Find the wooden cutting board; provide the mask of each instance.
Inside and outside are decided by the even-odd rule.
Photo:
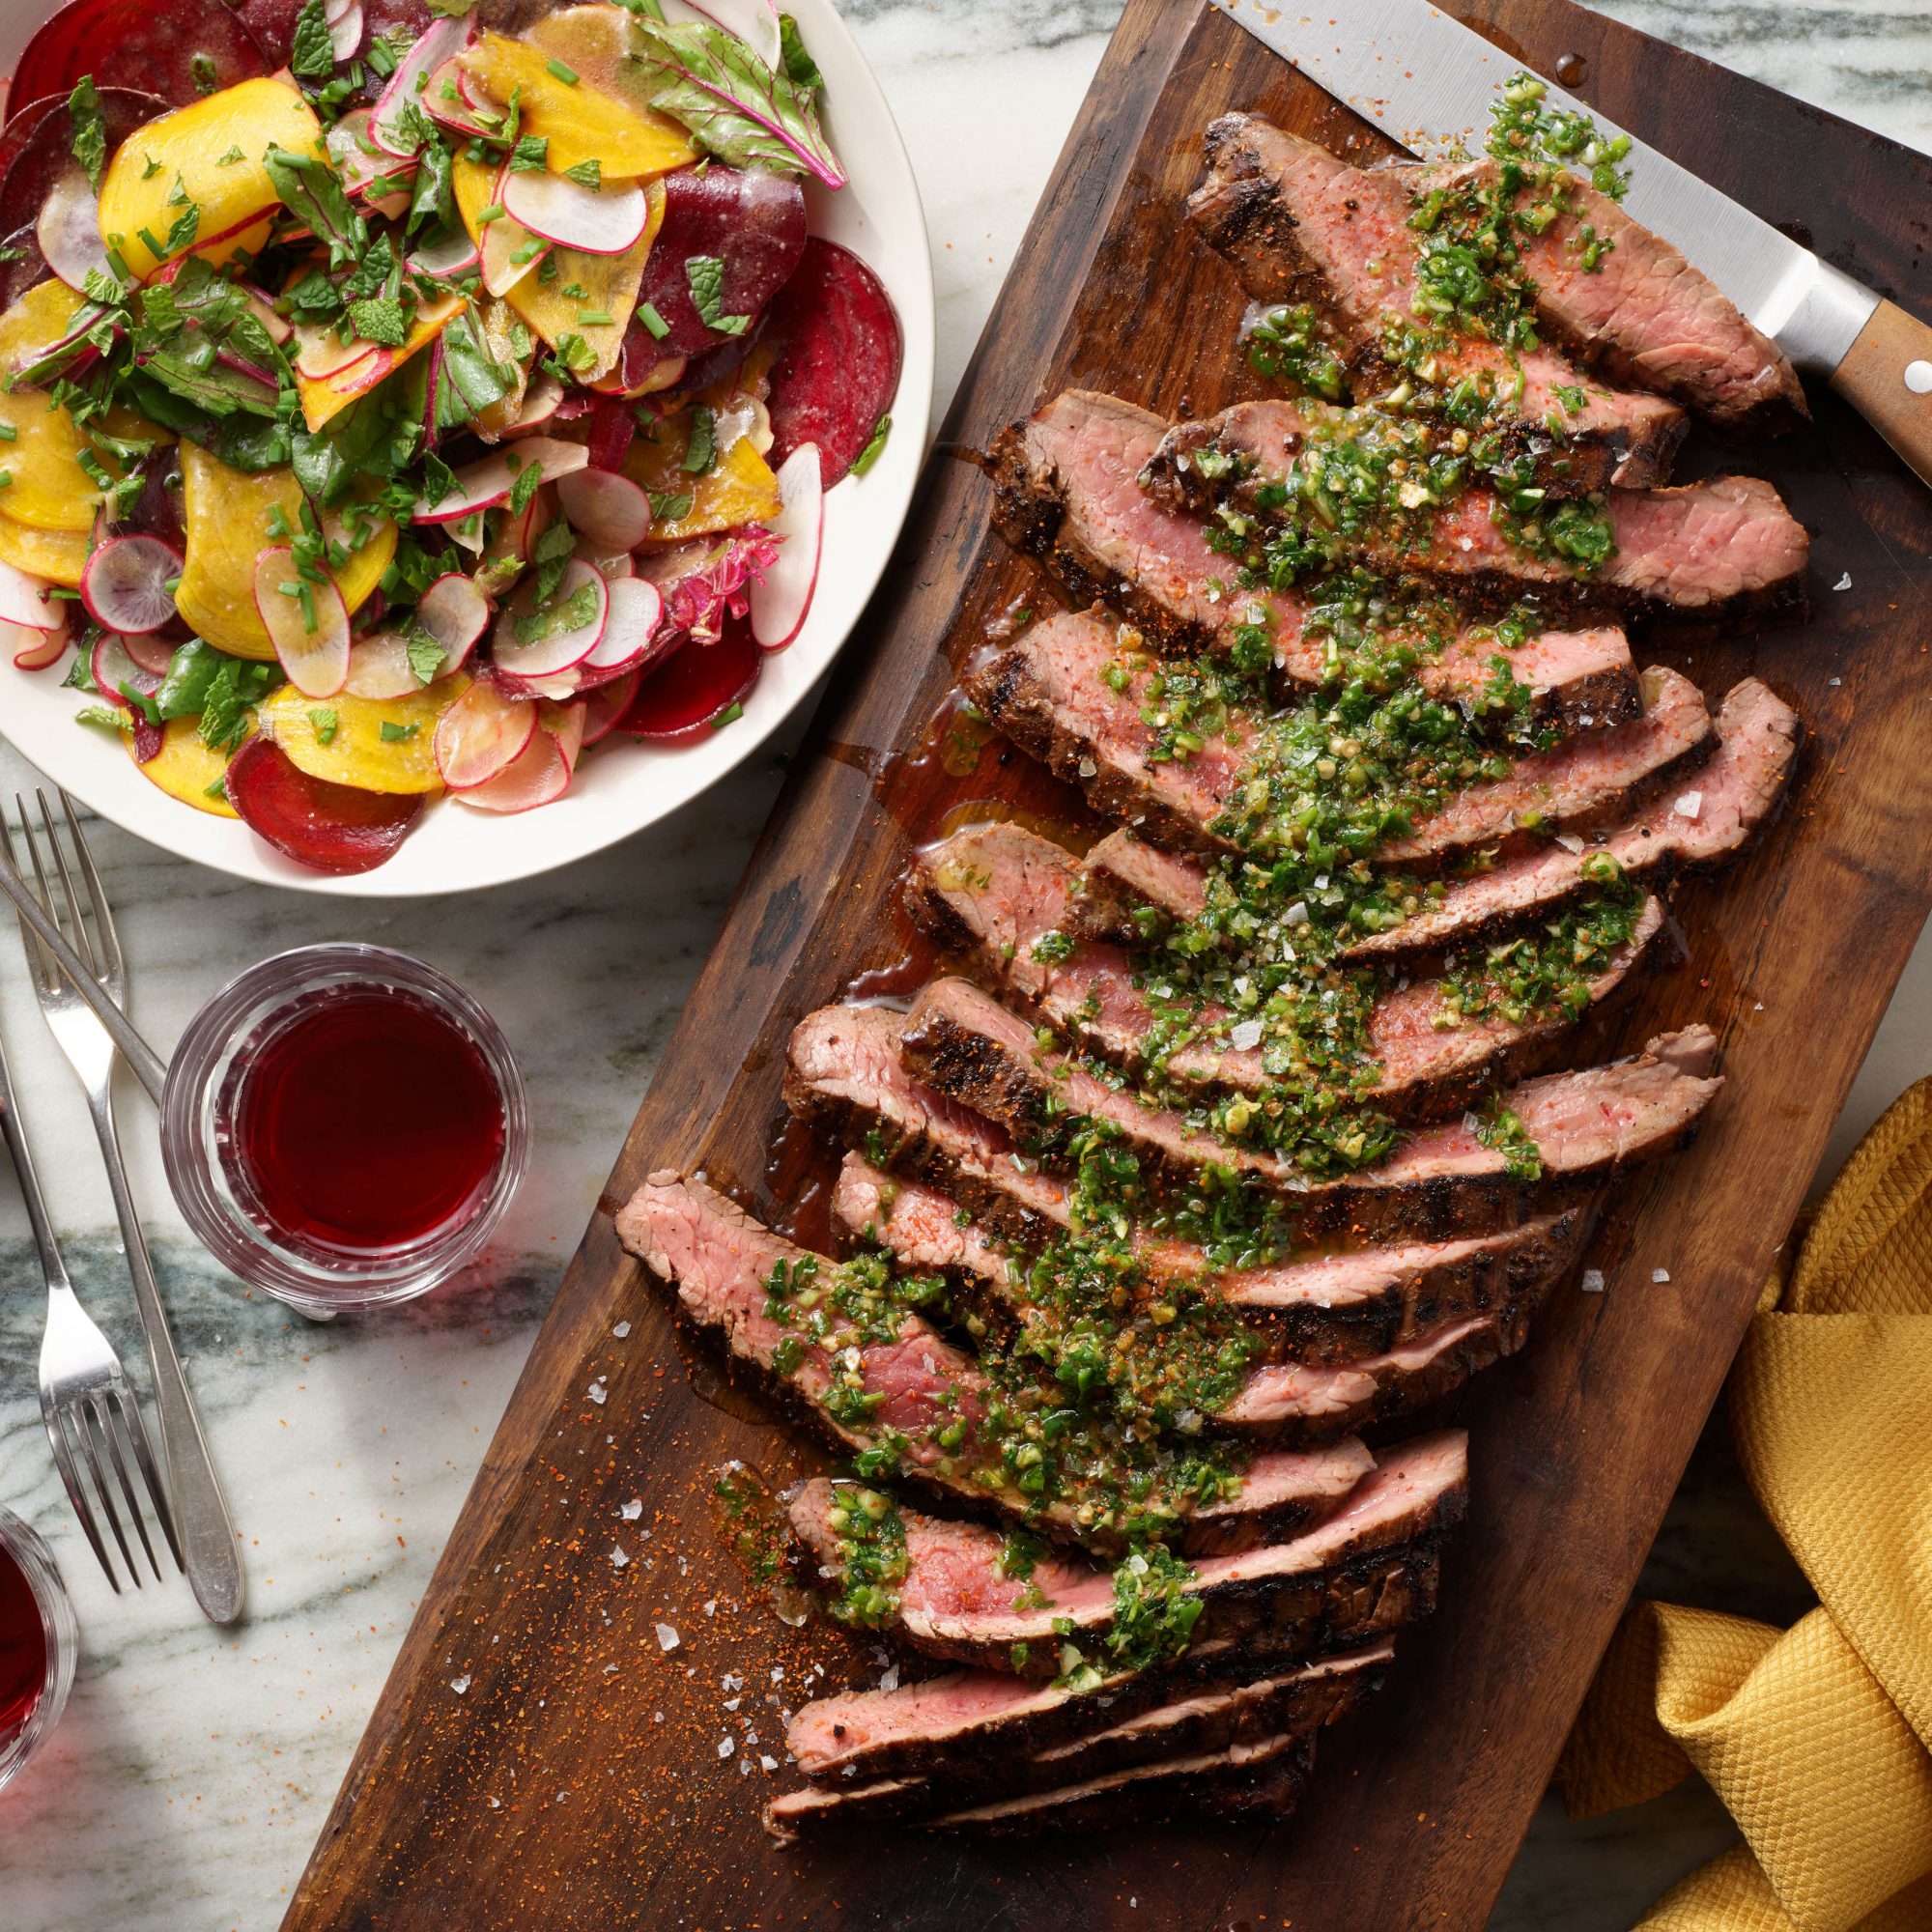
[[[824,1154],[783,1125],[779,1075],[791,1024],[870,970],[872,991],[916,984],[894,892],[909,847],[965,804],[1079,822],[1073,801],[945,706],[954,666],[997,612],[1049,593],[988,531],[988,486],[966,455],[1065,384],[1109,388],[1168,413],[1217,409],[1249,384],[1232,346],[1241,295],[1180,216],[1208,120],[1239,105],[1367,158],[1380,140],[1201,0],[1131,0],[955,401],[884,588],[849,649],[530,1358],[285,1921],[291,1932],[549,1932],[549,1928],[1281,1926],[1376,1932],[1482,1924],[1749,1316],[1752,1304],[1932,898],[1931,618],[1932,500],[1861,422],[1821,394],[1816,430],[1742,459],[1773,478],[1814,535],[1812,622],[1754,638],[1655,637],[1638,658],[1684,667],[1713,698],[1750,669],[1800,707],[1811,735],[1788,810],[1748,861],[1677,897],[1685,954],[1585,1045],[1605,1056],[1694,1017],[1719,1028],[1729,1083],[1695,1149],[1624,1185],[1589,1257],[1611,1281],[1601,1297],[1559,1289],[1525,1354],[1481,1378],[1455,1408],[1472,1431],[1473,1500],[1434,1621],[1403,1639],[1391,1688],[1365,1716],[1328,1734],[1301,1814],[1274,1830],[1179,1829],[1002,1846],[882,1834],[836,1849],[780,1850],[758,1829],[758,1805],[784,1783],[778,1703],[879,1672],[866,1645],[780,1624],[715,1534],[711,1472],[729,1457],[787,1481],[802,1452],[688,1343],[614,1238],[609,1213],[653,1167],[697,1168],[809,1237],[823,1229]],[[1557,0],[1458,4],[1545,71],[1573,56],[1586,99],[1864,280],[1925,314],[1932,161]]]

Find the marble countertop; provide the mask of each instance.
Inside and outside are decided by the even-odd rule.
[[[201,1002],[244,963],[298,943],[356,936],[418,952],[488,997],[529,1078],[537,1151],[532,1174],[477,1282],[374,1320],[318,1327],[235,1289],[188,1240],[169,1201],[142,1098],[126,1096],[127,1136],[167,1300],[244,1546],[249,1616],[229,1634],[204,1624],[184,1582],[114,1599],[84,1548],[50,1468],[33,1392],[43,1300],[12,1182],[0,1182],[0,1262],[14,1290],[0,1304],[0,1501],[41,1527],[61,1558],[86,1635],[67,1718],[45,1756],[0,1803],[0,1920],[21,1932],[257,1932],[275,1926],[548,1303],[777,789],[777,760],[763,757],[664,825],[547,879],[467,900],[396,907],[284,894],[196,871],[106,826],[93,839],[134,967],[133,1011],[154,1040],[170,1043]],[[844,11],[885,87],[912,151],[935,243],[939,304],[938,421],[1119,14],[1118,0],[847,0]],[[1605,11],[1899,138],[1932,150],[1932,15],[1916,0],[1614,0]],[[1578,1828],[1546,1804],[1492,1923],[1510,1932],[1621,1932],[1668,1883],[1734,1838],[1715,1801],[1691,1785],[1644,1808]],[[75,1280],[131,1364],[142,1357],[109,1205],[78,1088],[45,1037],[8,931],[0,929],[0,1023]],[[1804,1584],[1755,1512],[1719,1433],[1694,1462],[1652,1559],[1645,1589],[1786,1621],[1806,1606]],[[1921,944],[1841,1122],[1831,1164],[1897,1091],[1932,1064],[1932,947]],[[0,747],[0,798],[32,775]],[[999,103],[1000,139],[985,139],[986,102]]]

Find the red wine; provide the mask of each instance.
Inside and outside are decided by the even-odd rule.
[[[38,1603],[21,1569],[4,1545],[0,1545],[0,1748],[10,1743],[24,1726],[46,1687],[50,1663],[44,1627]]]
[[[379,1253],[422,1240],[471,1209],[502,1154],[505,1125],[499,1090],[476,1042],[441,1011],[412,993],[353,984],[303,998],[266,1020],[252,1050],[237,1061],[226,1104],[225,1163],[241,1199],[264,1229],[297,1249]]]

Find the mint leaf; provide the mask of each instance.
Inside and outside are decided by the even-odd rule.
[[[696,475],[707,472],[714,465],[718,454],[715,412],[709,407],[699,404],[694,406],[691,412],[691,423],[681,466],[684,473]]]
[[[325,747],[331,744],[339,728],[339,714],[334,707],[312,707],[307,713],[317,743]]]
[[[417,628],[408,637],[406,650],[411,670],[418,685],[427,686],[433,682],[446,660],[447,653],[441,644],[425,631]]]
[[[72,155],[87,173],[90,183],[98,194],[106,157],[106,142],[104,125],[95,85],[91,76],[84,75],[75,85],[69,99],[68,109],[73,131],[71,146]]]
[[[594,190],[601,188],[601,164],[597,157],[591,157],[562,171],[565,178],[586,188]]]
[[[519,138],[509,156],[508,167],[511,173],[545,171],[548,165],[548,137],[526,135]]]
[[[387,348],[402,348],[408,340],[409,329],[400,300],[393,298],[382,297],[351,302],[348,313],[351,325],[357,336]]]
[[[714,256],[687,257],[685,268],[693,302],[698,314],[708,327],[719,332],[734,335],[743,334],[751,320],[749,315],[725,315],[722,313],[724,264],[721,258]]]
[[[787,14],[780,14],[781,43],[781,63],[785,76],[802,89],[817,89],[823,85],[823,76],[806,48],[795,18]]]
[[[324,0],[306,0],[295,25],[289,64],[292,72],[300,77],[326,79],[333,72],[334,58]]]
[[[598,585],[586,581],[568,597],[546,608],[542,606],[513,620],[513,630],[518,642],[528,645],[564,632],[580,629],[595,620],[598,609]]]

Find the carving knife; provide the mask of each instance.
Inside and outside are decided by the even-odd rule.
[[[1634,218],[1670,242],[1706,273],[1759,329],[1776,339],[1801,372],[1824,378],[1875,426],[1922,479],[1932,484],[1932,327],[1829,264],[1649,145],[1631,135],[1631,186],[1623,204]],[[1296,0],[1209,0],[1211,4],[1354,111],[1423,158],[1437,158],[1463,147],[1479,154],[1499,89],[1525,65],[1425,0],[1312,0],[1317,11],[1302,14]],[[1548,103],[1588,114],[1606,134],[1627,133],[1548,78]]]

